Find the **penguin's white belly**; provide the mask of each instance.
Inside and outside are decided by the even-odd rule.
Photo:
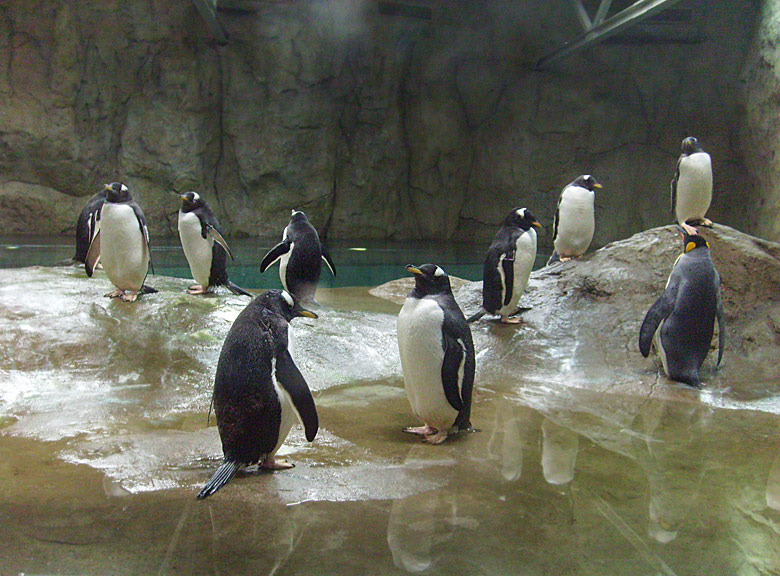
[[[509,304],[499,309],[498,314],[504,316],[512,313],[517,309],[520,298],[525,290],[535,261],[537,249],[537,236],[535,230],[530,229],[519,237],[516,243],[515,261],[513,267],[514,276],[513,287],[513,291]],[[506,283],[503,272],[503,268],[500,261],[499,269],[502,279],[502,284],[506,291]],[[504,302],[506,294],[504,293],[501,301]]]
[[[267,454],[267,457],[273,456],[279,449],[286,439],[295,421],[299,418],[296,410],[289,395],[282,386],[278,384],[275,374],[275,360],[274,358],[273,378],[274,386],[281,405],[281,416],[278,439],[276,445],[271,453]]]
[[[557,235],[554,241],[554,247],[558,254],[565,257],[582,255],[586,252],[593,238],[595,227],[594,204],[594,193],[579,186],[573,186],[564,191],[559,207]]]
[[[209,235],[204,239],[201,234],[201,224],[199,218],[193,212],[185,213],[179,212],[178,229],[183,250],[195,282],[205,288],[209,286],[214,239]]]
[[[704,218],[711,202],[712,196],[712,186],[713,182],[710,155],[704,152],[697,152],[681,160],[679,168],[679,175],[677,185],[675,213],[678,222],[682,223],[690,219],[699,219]]]
[[[669,375],[669,371],[667,362],[666,353],[663,347],[662,340],[660,336],[661,330],[665,321],[666,320],[662,320],[660,324],[653,337],[653,341],[655,345],[658,354],[661,360],[664,371],[667,376]]]
[[[118,289],[136,291],[140,290],[148,270],[149,260],[148,247],[139,223],[131,206],[120,204],[107,203],[102,207],[100,230],[101,237],[100,242],[100,260],[109,279]]]
[[[288,251],[280,257],[280,265],[279,270],[281,283],[286,291],[289,291],[286,278],[286,274],[288,263],[293,251],[295,246],[295,242],[291,242],[290,246]],[[287,228],[285,229],[284,239],[286,237]]]
[[[442,378],[442,367],[444,356],[442,344],[442,329],[444,313],[435,300],[407,298],[398,318],[397,329],[398,341],[405,387],[412,410],[417,417],[427,424],[441,430],[447,430],[453,425],[458,413],[448,402],[444,393]]]

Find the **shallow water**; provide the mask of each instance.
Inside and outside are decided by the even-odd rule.
[[[288,472],[244,474],[206,502],[194,498],[221,458],[217,428],[207,418],[213,375],[224,334],[248,299],[225,294],[202,298],[185,295],[186,280],[158,277],[153,284],[162,291],[129,305],[102,298],[109,286],[102,274],[88,281],[79,269],[0,270],[0,574],[539,574],[780,574],[780,419],[777,400],[769,399],[762,408],[662,383],[648,393],[604,392],[610,366],[566,365],[566,351],[543,349],[528,326],[508,327],[483,322],[473,328],[479,363],[472,422],[480,431],[459,436],[441,446],[423,445],[400,429],[415,422],[405,397],[395,339],[397,305],[370,296],[365,288],[320,289],[320,319],[293,321],[294,356],[314,393],[322,429],[310,445],[296,426],[281,452],[297,466]]]

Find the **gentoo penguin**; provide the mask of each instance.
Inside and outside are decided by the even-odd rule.
[[[518,302],[527,285],[535,261],[537,249],[537,237],[536,230],[542,227],[531,212],[525,208],[515,208],[507,216],[488,250],[483,269],[483,310],[468,319],[471,323],[486,313],[500,316],[503,323],[516,323],[520,321],[507,317],[517,310]]]
[[[101,209],[105,201],[107,192],[105,188],[91,197],[90,197],[81,212],[78,218],[76,228],[76,252],[72,259],[72,262],[85,263],[89,246],[99,227],[99,219]]]
[[[325,246],[321,243],[316,229],[312,226],[303,212],[292,209],[291,218],[283,233],[282,241],[272,248],[263,258],[260,269],[261,273],[279,259],[280,265],[279,271],[283,288],[304,302],[314,302],[315,291],[321,274],[321,261],[325,262],[333,276],[337,275],[335,267]]]
[[[317,319],[316,314],[302,308],[297,300],[286,291],[270,290],[257,297],[236,318],[223,344],[216,371],[213,400],[224,457],[224,461],[196,498],[202,499],[214,493],[231,480],[242,467],[258,463],[262,469],[277,470],[291,468],[292,464],[278,460],[274,456],[286,438],[296,418],[304,425],[306,440],[312,442],[318,430],[318,416],[311,393],[305,380],[295,364],[288,349],[288,324],[293,318],[303,316]]]
[[[651,342],[655,342],[665,372],[669,378],[699,388],[701,384],[698,372],[708,353],[716,319],[719,327],[718,357],[717,366],[721,362],[725,340],[725,328],[720,291],[720,278],[711,258],[709,245],[702,236],[689,234],[682,230],[684,252],[677,258],[663,292],[646,314],[639,332],[639,345],[642,355],[647,357],[650,351]]]
[[[228,279],[226,264],[226,256],[234,257],[221,234],[218,220],[202,197],[196,192],[190,191],[183,194],[177,194],[182,203],[178,216],[178,230],[182,246],[193,276],[197,284],[188,288],[190,294],[205,294],[216,285],[223,285],[235,294],[252,295]]]
[[[139,293],[155,292],[143,284],[151,264],[148,231],[142,211],[129,192],[128,188],[122,183],[105,184],[106,198],[100,212],[100,228],[91,241],[85,264],[87,275],[91,277],[99,259],[108,278],[117,289],[105,295],[112,298],[119,297],[124,301],[135,301]]]
[[[406,299],[397,320],[397,335],[406,392],[413,412],[425,426],[405,428],[406,432],[422,435],[425,441],[435,444],[443,442],[453,428],[458,431],[470,428],[470,409],[475,370],[475,351],[469,326],[451,291],[449,276],[440,268],[432,263],[416,267],[408,264],[407,268],[415,277],[415,286]]]
[[[563,189],[558,204],[554,220],[554,251],[547,264],[557,261],[566,261],[570,259],[579,257],[586,252],[592,240],[595,228],[594,190],[602,187],[592,175],[581,175]]]
[[[675,216],[676,221],[689,234],[696,235],[696,230],[691,226],[700,225],[711,227],[713,222],[704,217],[711,203],[713,180],[710,155],[704,151],[698,140],[694,137],[687,137],[682,141],[681,154],[677,162],[675,174],[671,182],[671,208]]]

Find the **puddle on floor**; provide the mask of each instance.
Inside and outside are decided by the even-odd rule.
[[[475,344],[480,354],[472,421],[479,431],[458,436],[441,446],[423,445],[400,429],[414,422],[404,392],[395,340],[395,306],[369,296],[365,289],[338,288],[319,292],[320,320],[294,321],[296,359],[313,390],[322,425],[316,441],[309,445],[296,427],[282,451],[297,467],[284,472],[243,474],[206,502],[194,498],[221,458],[217,428],[207,426],[209,397],[221,341],[246,300],[232,295],[201,299],[183,295],[186,280],[156,278],[160,293],[131,306],[105,300],[106,280],[85,280],[74,270],[33,269],[1,272],[0,303],[0,572],[4,574],[521,574],[525,575],[780,574],[780,418],[776,399],[766,398],[760,408],[735,400],[718,387],[705,395],[655,380],[655,374],[619,374],[622,381],[633,377],[653,393],[605,393],[609,367],[565,365],[565,357],[550,363],[551,354],[527,327],[513,331],[489,324],[474,328]],[[588,388],[589,378],[600,381],[596,391]]]

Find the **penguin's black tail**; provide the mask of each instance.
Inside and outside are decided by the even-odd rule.
[[[224,286],[234,294],[248,296],[253,299],[253,295],[229,280],[226,280]]]
[[[549,259],[547,263],[547,265],[549,265],[560,261],[560,258],[558,253],[554,250]]]
[[[159,291],[158,290],[144,284],[139,292],[139,294],[149,294],[156,293]]]
[[[486,310],[482,309],[467,319],[467,323],[472,323],[482,318],[487,312]]]
[[[235,475],[244,465],[236,461],[224,461],[209,481],[197,495],[197,499],[201,500],[215,493],[232,479]]]

